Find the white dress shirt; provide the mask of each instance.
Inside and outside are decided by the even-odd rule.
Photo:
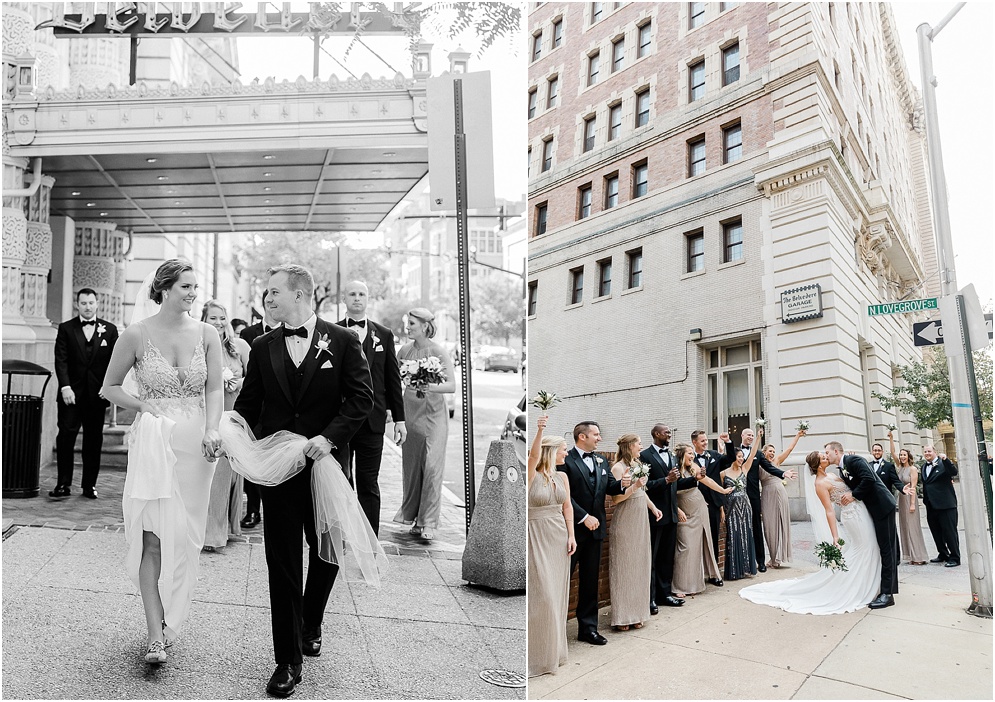
[[[349,317],[347,316],[346,320],[347,324],[347,329],[357,334],[362,345],[364,343],[367,336],[370,323],[367,317],[365,316],[354,321],[361,321],[365,322],[365,326],[348,326]]]
[[[287,350],[295,366],[299,367],[304,360],[309,349],[315,332],[316,316],[313,312],[308,320],[302,325],[308,332],[307,338],[285,335],[285,342]],[[285,324],[285,327],[290,326]]]
[[[80,323],[85,325],[83,327],[83,332],[87,342],[91,341],[96,329],[96,316],[91,320],[86,320],[80,316]]]

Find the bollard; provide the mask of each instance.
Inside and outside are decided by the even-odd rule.
[[[465,581],[503,591],[524,590],[526,586],[526,477],[512,441],[495,441],[491,442],[462,559],[462,576]]]

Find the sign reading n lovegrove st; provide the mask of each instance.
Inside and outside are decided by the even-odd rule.
[[[938,309],[938,298],[925,298],[927,299],[900,301],[900,302],[877,304],[868,306],[868,316],[874,316],[892,314],[898,314],[922,311],[927,310]]]
[[[781,311],[783,323],[792,323],[823,316],[823,310],[820,284],[813,284],[781,292]]]

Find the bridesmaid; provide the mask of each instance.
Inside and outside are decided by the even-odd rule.
[[[783,562],[792,560],[791,545],[789,500],[782,479],[761,470],[761,508],[764,535],[770,557],[767,567],[780,568]],[[798,430],[788,447],[779,455],[775,456],[775,447],[770,443],[763,448],[764,457],[778,468],[788,458],[795,448],[800,438],[806,434],[805,430]]]
[[[649,477],[645,476],[632,483],[621,495],[612,495],[614,507],[609,545],[609,578],[611,602],[611,623],[616,630],[625,631],[632,627],[638,629],[649,619],[650,585],[652,558],[649,521],[646,516],[646,509],[658,520],[664,515],[648,498],[644,489]],[[639,437],[634,434],[627,434],[618,439],[618,460],[612,467],[612,475],[619,481],[638,463],[638,455],[642,449]]]
[[[903,491],[898,494],[898,510],[899,532],[902,554],[912,565],[924,565],[928,559],[927,550],[924,541],[919,513],[917,509],[918,501],[916,489],[919,478],[919,470],[913,462],[911,453],[904,448],[896,453],[893,432],[889,431],[890,450],[897,463],[896,467],[899,478],[906,484],[912,487],[913,495],[906,495]]]
[[[677,491],[678,511],[677,543],[672,584],[675,598],[704,591],[706,582],[719,586],[723,585],[719,568],[715,558],[706,502],[702,492],[696,487]],[[723,495],[729,494],[732,490],[718,485],[715,481],[699,472],[699,467],[694,463],[695,453],[689,444],[679,444],[675,449],[675,458],[681,477],[695,477],[698,482]]]
[[[407,332],[411,341],[399,350],[397,359],[401,362],[435,357],[442,363],[444,379],[423,389],[424,397],[419,397],[415,387],[405,387],[403,398],[408,435],[402,446],[402,505],[394,518],[395,522],[411,525],[410,534],[431,542],[434,538],[440,515],[445,458],[449,419],[444,394],[455,392],[455,377],[453,363],[449,354],[441,345],[431,341],[437,332],[433,314],[425,308],[416,308],[408,311]]]
[[[746,491],[746,482],[749,471],[753,466],[763,429],[759,427],[757,431],[757,436],[751,447],[749,455],[745,459],[742,449],[736,449],[734,463],[720,473],[723,486],[735,488],[726,497],[725,515],[726,525],[725,580],[736,580],[748,576],[753,577],[757,572],[752,526],[752,511]]]
[[[565,439],[556,436],[544,438],[543,434],[548,417],[542,414],[537,421],[538,428],[528,458],[528,677],[554,672],[567,661],[567,645],[566,630],[569,592],[570,558],[576,549],[573,512],[566,475],[556,471],[555,466],[563,464],[567,453]]]

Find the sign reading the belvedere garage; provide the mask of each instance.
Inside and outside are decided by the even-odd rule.
[[[874,316],[892,314],[898,314],[922,311],[927,310],[938,309],[938,298],[925,298],[927,299],[900,301],[900,302],[871,305],[868,306],[868,316]]]
[[[813,284],[781,292],[781,304],[782,322],[791,323],[821,317],[823,313],[820,284]]]

